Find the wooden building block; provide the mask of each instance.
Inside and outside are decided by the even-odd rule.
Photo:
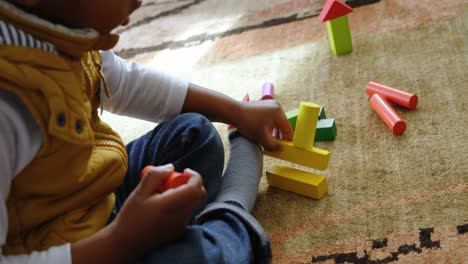
[[[286,116],[293,130],[295,130],[296,122],[297,122],[297,118],[299,111],[300,110],[296,108],[285,113]],[[319,120],[322,119],[326,119],[326,115],[325,110],[323,106],[320,106],[319,116]]]
[[[317,125],[315,137],[315,141],[332,141],[336,139],[337,130],[336,129],[336,123],[335,119],[319,119]]]
[[[407,127],[406,123],[398,114],[383,96],[381,96],[378,94],[374,94],[370,97],[369,102],[373,108],[389,128],[393,131],[394,135],[398,136],[403,134]]]
[[[300,105],[295,130],[293,141],[294,145],[301,148],[311,150],[313,147],[315,136],[315,132],[318,118],[320,109],[320,106],[316,104],[308,102],[301,102]]]
[[[299,114],[299,109],[296,108],[296,109],[291,110],[285,113],[286,116],[293,130],[295,130],[295,128],[297,120],[298,112]]]
[[[352,8],[345,4],[339,1],[335,0],[328,0],[322,10],[319,16],[319,18],[322,23],[339,17],[347,15],[353,11]]]
[[[374,82],[369,82],[366,88],[366,93],[370,96],[377,93],[382,96],[386,99],[391,102],[405,107],[411,110],[416,109],[418,102],[418,97],[417,95],[406,92],[387,86]]]
[[[342,16],[326,22],[327,26],[330,45],[331,49],[336,56],[344,55],[353,51],[351,34],[349,26],[348,16]]]
[[[264,151],[264,154],[268,156],[287,161],[308,167],[319,170],[326,170],[328,167],[330,156],[330,152],[326,150],[318,149],[320,148],[313,148],[309,150],[304,149],[294,146],[292,142],[282,140],[278,140],[282,145],[283,149],[281,151],[273,152]]]
[[[320,199],[327,193],[328,189],[327,181],[325,177],[320,175],[315,174],[287,167],[275,164],[272,168],[266,171],[267,179],[269,185],[288,191],[296,193],[315,199]]]
[[[318,116],[319,121],[321,119],[326,119],[326,115],[325,110],[323,106],[320,106],[319,117]]]
[[[269,100],[274,99],[274,87],[273,83],[267,82],[262,86],[262,95],[261,100]]]

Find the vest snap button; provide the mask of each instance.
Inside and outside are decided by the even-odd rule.
[[[62,112],[58,114],[56,120],[58,126],[63,127],[65,126],[66,122],[66,118],[65,113]]]
[[[76,120],[75,127],[75,131],[80,134],[83,132],[83,126],[82,121],[78,120],[77,122]]]

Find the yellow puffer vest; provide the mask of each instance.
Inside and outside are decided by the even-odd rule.
[[[32,162],[13,180],[7,202],[9,224],[6,244],[3,248],[4,255],[24,254],[36,250],[44,250],[50,247],[80,240],[96,232],[105,225],[114,206],[115,199],[112,193],[120,184],[127,169],[127,156],[124,145],[117,133],[99,119],[98,115],[100,82],[102,76],[100,56],[96,49],[109,49],[115,45],[117,37],[112,35],[89,37],[82,37],[64,32],[47,25],[37,25],[26,15],[11,11],[11,6],[0,4],[0,20],[12,24],[35,37],[49,42],[55,45],[61,54],[49,52],[40,49],[7,45],[0,45],[0,88],[5,89],[17,95],[33,115],[41,130],[44,140],[44,144]]]

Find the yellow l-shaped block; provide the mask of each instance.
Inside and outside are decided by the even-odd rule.
[[[294,146],[293,142],[283,141],[285,140],[279,140],[283,147],[282,151],[276,152],[272,152],[264,151],[264,154],[268,156],[287,161],[298,164],[315,169],[320,170],[326,170],[328,167],[330,156],[330,152],[328,151],[313,147],[309,149],[304,149]]]
[[[323,176],[275,164],[271,169],[267,170],[266,174],[269,185],[288,191],[296,193],[312,198],[316,199],[320,199],[327,193],[328,189],[326,178]]]

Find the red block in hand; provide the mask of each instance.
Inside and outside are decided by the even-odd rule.
[[[160,187],[159,191],[162,192],[167,191],[165,190],[176,188],[188,182],[191,176],[189,175],[177,172],[173,172],[166,180],[162,186]],[[142,179],[153,166],[149,165],[144,168],[141,172],[140,178],[141,177]]]
[[[189,175],[177,172],[175,172],[170,175],[162,186],[161,185],[160,191],[163,192],[169,189],[177,188],[178,187],[187,183],[189,180],[191,176]]]

